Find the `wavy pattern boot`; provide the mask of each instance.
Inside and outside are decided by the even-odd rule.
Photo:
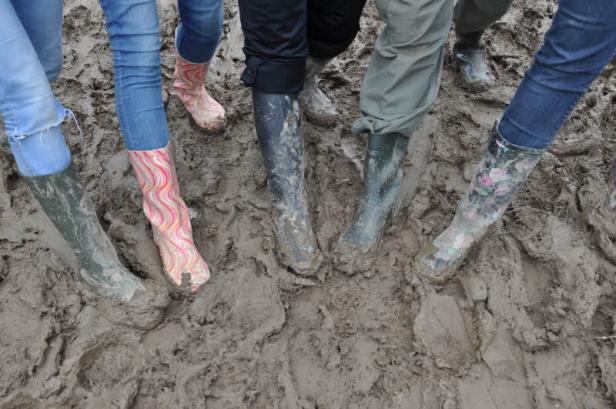
[[[145,215],[152,224],[154,240],[159,249],[163,264],[163,269],[171,281],[179,287],[189,289],[194,293],[205,283],[210,279],[210,269],[199,253],[194,243],[188,208],[180,196],[179,185],[169,145],[164,148],[147,151],[129,151],[129,157],[134,170],[143,195],[143,206]]]
[[[113,245],[101,226],[97,216],[85,193],[80,180],[74,168],[71,164],[67,169],[59,173],[48,176],[24,177],[30,189],[48,216],[76,254],[81,266],[80,274],[87,283],[100,295],[124,302],[129,302],[146,289],[140,280],[126,269],[120,261]]]
[[[311,275],[317,271],[321,263],[322,259],[310,221],[304,177],[304,147],[301,129],[300,114],[296,97],[291,95],[266,94],[253,88],[253,99],[256,129],[268,178],[268,186],[273,198],[272,218],[274,223],[278,257],[280,262],[300,275]]]
[[[503,138],[495,127],[490,141],[466,195],[460,202],[453,220],[447,229],[443,232],[429,245],[420,251],[413,266],[417,274],[422,278],[436,284],[444,283],[453,276],[474,244],[480,240],[491,225],[500,219],[529,175],[535,167],[544,151],[535,149],[519,147],[510,143]]]
[[[204,83],[208,72],[210,63],[197,64],[185,60],[176,53],[176,64],[174,74],[174,79],[172,93],[180,99],[198,126],[209,132],[217,132],[224,128],[225,124],[225,110],[215,99],[210,96],[206,90]]]
[[[306,77],[303,90],[299,94],[299,101],[303,112],[310,121],[316,124],[326,126],[330,126],[334,124],[339,116],[336,108],[332,101],[323,93],[319,87],[320,74],[331,59],[316,59],[308,56],[306,67]]]
[[[361,255],[370,251],[378,241],[387,222],[391,215],[398,200],[404,175],[404,164],[409,138],[401,134],[375,134],[369,134],[368,148],[364,164],[364,187],[359,206],[353,220],[341,237],[336,246],[335,252],[337,261],[336,268],[349,274],[365,271],[370,265],[361,265],[362,260]]]

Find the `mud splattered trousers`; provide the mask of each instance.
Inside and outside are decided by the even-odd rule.
[[[209,62],[213,57],[222,34],[222,28],[224,17],[224,9],[222,0],[178,0],[178,6],[180,17],[180,23],[176,32],[176,49],[181,57],[185,60],[190,62],[199,64]]]
[[[70,154],[64,140],[60,126],[69,111],[63,107],[51,90],[50,84],[60,73],[63,59],[61,42],[62,26],[62,0],[0,0],[0,107],[11,149],[21,172],[26,176],[41,176],[57,173],[65,169],[70,162]],[[169,138],[161,91],[159,26],[155,0],[100,0],[107,20],[107,27],[112,46],[117,110],[125,143],[129,150],[148,150],[162,148],[168,144]],[[45,143],[30,143],[34,138],[43,138]]]
[[[510,142],[521,147],[537,149],[544,149],[549,146],[579,100],[588,89],[593,81],[616,54],[616,2],[612,0],[561,0],[551,26],[545,36],[544,43],[535,56],[535,61],[525,76],[499,124],[499,130],[502,136]]]

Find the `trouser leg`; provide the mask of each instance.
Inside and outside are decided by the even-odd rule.
[[[442,69],[443,47],[450,28],[453,11],[453,0],[418,0],[414,1],[392,0],[377,0],[375,3],[385,25],[376,42],[371,62],[364,77],[360,100],[360,106],[363,116],[354,125],[354,132],[399,133],[408,136],[413,132],[437,96]]]
[[[2,113],[6,131],[11,149],[21,173],[26,176],[40,176],[53,174],[64,170],[70,162],[70,153],[64,141],[64,137],[59,126],[64,119],[67,111],[59,102],[52,92],[46,71],[24,25],[11,1],[7,0],[0,0],[0,40],[3,52],[0,58],[0,109]],[[43,13],[47,10],[33,7],[39,5],[37,0],[28,15],[31,21],[27,25],[33,25],[32,21],[36,20],[35,9]],[[61,0],[49,2],[50,14],[61,8]],[[48,27],[51,35],[59,32],[54,25]],[[39,22],[46,19],[38,17]]]
[[[155,0],[100,0],[107,22],[107,28],[112,47],[117,111],[124,141],[129,150],[152,150],[166,147],[169,142],[168,127],[162,98],[160,60],[160,31]]]
[[[305,65],[308,49],[306,32],[307,14],[306,0],[299,0],[291,3],[285,0],[239,0],[241,22],[245,40],[244,47],[244,52],[246,56],[246,68],[242,76],[242,80],[246,86],[253,87],[261,92],[277,94],[296,94],[302,89],[305,75]]]
[[[224,16],[223,0],[178,0],[178,5],[180,16],[180,23],[176,32],[176,48],[180,56],[184,59],[190,62],[199,64],[209,62],[213,57],[222,33],[222,27]]]

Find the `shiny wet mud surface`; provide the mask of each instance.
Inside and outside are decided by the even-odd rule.
[[[445,229],[481,155],[492,126],[511,97],[556,8],[553,0],[518,1],[511,12],[487,34],[488,49],[499,87],[477,95],[464,91],[447,58],[439,99],[410,143],[403,206],[382,238],[379,260],[370,272],[348,276],[325,263],[315,280],[296,276],[277,263],[265,174],[253,127],[250,92],[239,84],[242,56],[236,2],[227,4],[225,36],[209,75],[209,90],[228,110],[228,126],[223,135],[207,135],[193,124],[177,99],[168,95],[173,67],[174,1],[161,2],[165,96],[183,196],[193,212],[194,239],[213,269],[212,281],[194,299],[172,298],[161,324],[147,331],[110,323],[108,306],[80,281],[74,259],[18,175],[9,155],[0,155],[0,408],[219,408],[342,409],[411,408],[434,409],[613,408],[616,403],[616,215],[605,206],[616,128],[616,77],[612,66],[592,87],[503,219],[468,259],[457,279],[441,289],[423,286],[408,265],[423,243]],[[67,124],[71,148],[98,213],[126,265],[138,275],[163,282],[158,255],[140,207],[140,195],[119,135],[113,97],[111,55],[98,5],[93,0],[67,0],[65,7],[65,70],[55,86],[62,102],[75,111],[86,136],[83,143]],[[343,116],[334,128],[323,128],[304,123],[307,157],[307,184],[314,228],[325,257],[353,215],[361,189],[361,171],[366,139],[350,135],[351,121],[357,117],[360,83],[379,24],[371,6],[362,20],[362,31],[349,50],[326,69],[321,87],[337,102]]]

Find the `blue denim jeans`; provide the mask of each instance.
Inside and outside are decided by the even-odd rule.
[[[616,53],[616,0],[561,0],[551,26],[545,36],[544,44],[536,55],[533,66],[529,69],[501,120],[499,130],[502,136],[510,142],[519,146],[538,149],[544,149],[549,146],[579,100]]]
[[[178,0],[178,5],[180,16],[180,23],[176,32],[176,48],[180,56],[187,61],[194,63],[202,63],[209,62],[213,57],[221,37],[224,14],[223,0]]]
[[[70,162],[70,154],[60,127],[68,112],[53,94],[50,84],[58,75],[62,66],[62,0],[0,0],[0,107],[10,145],[21,173],[26,176],[40,176],[58,173],[67,167]],[[125,143],[129,150],[150,150],[165,147],[169,141],[168,131],[161,91],[159,26],[155,0],[100,0],[106,16],[108,30],[113,52],[117,110]]]

